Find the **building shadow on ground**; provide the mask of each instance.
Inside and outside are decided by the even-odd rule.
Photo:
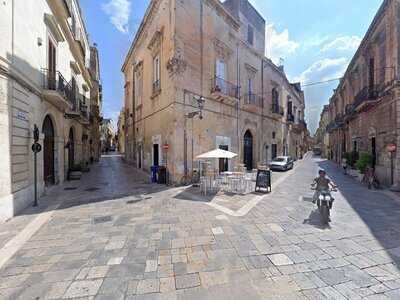
[[[338,171],[337,166],[331,162],[326,160],[318,162],[319,167],[325,169],[330,178],[338,185],[340,192],[345,199],[362,220],[376,240],[392,259],[397,268],[400,270],[400,203],[378,191],[379,192],[368,190],[366,186],[354,184],[354,179]]]

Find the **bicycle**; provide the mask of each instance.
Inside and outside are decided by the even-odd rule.
[[[362,183],[366,185],[367,185],[368,189],[372,189],[372,187],[375,189],[379,189],[380,187],[380,183],[378,179],[376,178],[375,171],[373,168],[367,168],[362,180]]]

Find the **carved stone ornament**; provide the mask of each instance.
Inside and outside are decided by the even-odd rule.
[[[187,65],[187,64],[184,59],[183,56],[182,50],[180,48],[176,48],[174,56],[168,60],[167,65],[167,69],[170,75],[170,76],[175,75],[181,75],[186,71]]]
[[[141,61],[137,62],[136,64],[134,64],[133,68],[134,74],[135,72],[137,77],[138,75],[138,77],[142,74],[143,68],[143,61]]]
[[[162,38],[162,31],[156,31],[151,39],[150,44],[149,42],[148,49],[150,50],[154,53],[158,52],[160,50]]]
[[[223,42],[217,39],[214,39],[214,47],[218,57],[219,57],[225,60],[228,60],[233,53],[233,52],[229,47],[228,45],[227,45]]]

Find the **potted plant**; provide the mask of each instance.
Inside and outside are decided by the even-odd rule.
[[[373,165],[372,164],[373,159],[371,154],[365,152],[361,152],[363,153],[360,153],[359,158],[355,164],[360,173],[359,174],[359,180],[362,181],[362,180],[367,168]]]

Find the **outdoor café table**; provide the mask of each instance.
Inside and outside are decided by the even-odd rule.
[[[230,192],[236,193],[241,191],[242,190],[243,182],[243,175],[245,174],[238,172],[232,172],[232,175],[228,175],[227,177],[229,189]]]

